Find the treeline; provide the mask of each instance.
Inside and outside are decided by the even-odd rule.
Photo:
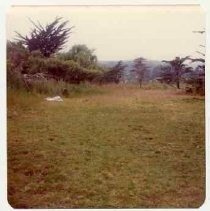
[[[39,22],[36,23],[32,21],[34,28],[29,35],[23,36],[17,32],[18,37],[16,42],[7,41],[7,82],[9,87],[28,89],[28,91],[32,90],[36,86],[45,83],[55,84],[55,81],[61,81],[70,84],[78,84],[87,82],[94,83],[106,83],[113,82],[117,83],[120,81],[119,68],[122,68],[120,62],[116,67],[110,68],[101,67],[97,62],[97,58],[94,54],[94,50],[89,49],[86,45],[74,45],[68,52],[62,53],[58,53],[62,48],[69,37],[73,28],[74,27],[67,28],[66,26],[68,22],[64,21],[60,18],[56,18],[53,22],[43,27]],[[37,90],[43,91],[40,86]],[[46,85],[42,86],[46,88]]]
[[[120,61],[115,65],[109,68],[98,64],[97,57],[94,53],[94,50],[90,49],[85,45],[74,45],[68,52],[59,53],[70,36],[74,27],[67,27],[68,21],[62,21],[62,18],[56,18],[52,23],[42,26],[39,22],[35,23],[32,20],[33,28],[29,35],[23,36],[17,32],[17,41],[15,42],[7,41],[7,80],[8,86],[16,88],[22,88],[29,91],[42,82],[42,84],[50,83],[54,84],[59,81],[68,84],[78,84],[87,82],[100,84],[109,83],[119,83],[124,81],[126,67],[128,68],[126,64]],[[201,58],[192,60],[190,57],[181,58],[177,57],[173,60],[169,61],[164,61],[160,68],[161,70],[157,80],[162,83],[172,84],[176,84],[177,88],[180,89],[180,83],[184,83],[189,85],[187,92],[192,93],[194,89],[195,91],[204,94],[205,64],[205,60]],[[134,59],[130,72],[132,76],[139,84],[141,88],[149,69],[146,60],[142,57]],[[191,62],[200,61],[202,64],[198,66],[196,70],[185,64],[185,60],[191,60]],[[43,92],[42,87],[38,87],[39,92]]]
[[[17,43],[7,41],[7,74],[8,84],[11,85],[10,83],[15,76],[20,78],[24,82],[32,85],[34,78],[40,79],[44,78],[48,79],[61,80],[73,84],[79,84],[83,82],[104,83],[119,83],[121,79],[122,74],[124,67],[120,61],[113,68],[109,68],[103,67],[97,64],[97,57],[93,53],[93,51],[88,49],[85,45],[76,45],[72,47],[68,53],[62,53],[48,57],[46,57],[38,50],[30,51],[19,42]]]

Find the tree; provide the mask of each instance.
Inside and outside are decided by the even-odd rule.
[[[60,57],[65,60],[72,60],[78,62],[81,66],[89,69],[94,68],[97,66],[97,59],[96,55],[92,54],[94,53],[94,49],[89,49],[86,45],[82,45],[80,43],[79,45],[75,45],[66,53],[61,54]]]
[[[177,57],[174,59],[169,61],[163,60],[162,62],[166,63],[170,65],[170,71],[163,71],[162,74],[163,79],[167,74],[168,80],[175,82],[178,89],[180,89],[180,83],[182,75],[187,72],[190,71],[191,68],[183,62],[190,59],[190,58],[191,57],[187,56],[183,58]]]
[[[31,20],[32,25],[33,24],[34,28],[30,33],[29,35],[23,36],[20,33],[16,32],[18,37],[17,40],[27,47],[30,52],[37,50],[39,50],[45,57],[49,57],[56,52],[62,49],[62,48],[70,34],[73,27],[67,28],[69,27],[66,28],[68,21],[61,21],[62,19],[61,17],[57,17],[52,23],[48,24],[45,26],[42,25],[38,22],[36,23]]]
[[[167,64],[163,64],[165,65],[161,65],[160,68],[161,72],[160,73],[160,77],[158,77],[155,79],[162,83],[165,83],[170,84],[174,82],[174,74],[173,74],[171,65]]]
[[[122,61],[119,61],[117,64],[112,67],[110,71],[106,72],[104,76],[104,80],[107,82],[111,82],[116,83],[118,84],[122,78],[124,71],[127,66],[128,65],[124,65]]]
[[[143,79],[144,81],[146,70],[147,72],[147,67],[145,63],[146,59],[145,59],[142,57],[136,59],[135,58],[133,67],[132,71],[135,75],[136,78],[139,83],[140,87],[142,87]]]
[[[190,84],[194,87],[195,87],[196,91],[197,92],[201,94],[205,94],[205,52],[195,51],[201,55],[201,58],[190,59],[192,63],[193,62],[198,62],[201,64],[197,66],[195,70],[192,74],[190,80],[187,82]],[[192,31],[195,33],[205,34],[205,30],[200,30],[202,31]],[[205,48],[205,45],[200,45],[200,47]]]

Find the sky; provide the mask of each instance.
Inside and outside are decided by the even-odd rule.
[[[27,36],[33,27],[29,20],[38,21],[43,25],[52,22],[57,17],[63,17],[63,20],[69,20],[68,27],[75,26],[67,42],[64,47],[63,51],[68,51],[74,44],[85,44],[91,49],[95,49],[95,53],[99,60],[131,60],[141,56],[147,59],[158,60],[167,60],[172,59],[177,56],[185,56],[189,55],[193,57],[201,57],[195,51],[205,51],[199,45],[205,45],[205,34],[193,33],[193,31],[205,29],[205,15],[200,6],[194,5],[183,5],[181,6],[14,6],[9,9],[7,13],[7,39],[12,41],[16,36],[15,31]]]

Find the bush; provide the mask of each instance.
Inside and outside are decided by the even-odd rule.
[[[70,60],[65,61],[57,58],[46,58],[38,51],[34,51],[30,53],[20,44],[13,43],[8,41],[7,50],[7,61],[8,77],[11,78],[13,74],[15,80],[17,72],[24,74],[28,74],[33,75],[39,73],[43,73],[49,76],[46,78],[52,78],[58,81],[61,80],[71,83],[76,84],[86,81],[93,81],[95,77],[97,77],[99,71],[93,70],[88,70],[80,66],[77,62]]]
[[[70,68],[68,64],[65,62],[61,61],[58,59],[52,58],[48,58],[50,59],[45,59],[45,68],[47,73],[54,76],[59,79],[60,78],[65,79],[65,78],[67,74],[68,69]]]
[[[191,72],[187,77],[186,76],[184,80],[186,84],[186,88],[185,89],[186,93],[190,94],[190,93],[194,94],[205,95],[205,69],[201,71],[197,71]]]
[[[12,70],[22,72],[25,70],[26,66],[26,61],[28,61],[29,53],[20,43],[8,42],[7,43],[7,68],[11,68],[9,69]]]
[[[54,58],[50,58],[45,61],[45,68],[47,73],[52,76],[57,80],[63,80],[69,83],[76,84],[78,84],[82,82],[89,81],[89,82],[93,81],[96,76],[97,78],[98,73],[90,70],[88,70],[82,67],[77,63],[73,61],[70,60],[66,61],[62,61],[58,59]]]
[[[11,88],[21,89],[25,89],[26,87],[25,88],[25,83],[24,83],[22,74],[18,71],[13,71],[10,66],[12,64],[8,63],[7,64],[7,86]]]
[[[24,73],[31,74],[42,73],[46,73],[46,70],[45,59],[41,58],[40,57],[31,55],[30,57],[29,55],[28,61],[26,63],[26,67],[24,72],[21,73]]]
[[[46,58],[42,55],[40,51],[34,51],[30,53],[20,44],[8,42],[7,47],[7,83],[9,88],[21,89],[26,90],[30,92],[35,92],[43,94],[48,94],[67,95],[72,88],[70,84],[78,84],[86,82],[91,82],[96,81],[100,73],[97,69],[89,70],[80,66],[77,62],[70,60],[65,61],[57,58]]]
[[[7,45],[7,69],[12,71],[16,71],[21,73],[24,74],[31,73],[29,74],[34,74],[40,72],[44,72],[44,59],[42,55],[39,51],[34,51],[30,53],[29,52],[28,50],[23,47],[20,43],[8,42]]]

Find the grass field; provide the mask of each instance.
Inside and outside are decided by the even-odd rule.
[[[67,98],[62,102],[47,102],[42,95],[33,95],[12,90],[8,90],[8,200],[11,206],[18,208],[116,208],[179,207],[200,207],[205,199],[205,175],[204,98],[184,95],[174,90],[142,90],[136,87],[125,87],[101,86],[98,93]]]

